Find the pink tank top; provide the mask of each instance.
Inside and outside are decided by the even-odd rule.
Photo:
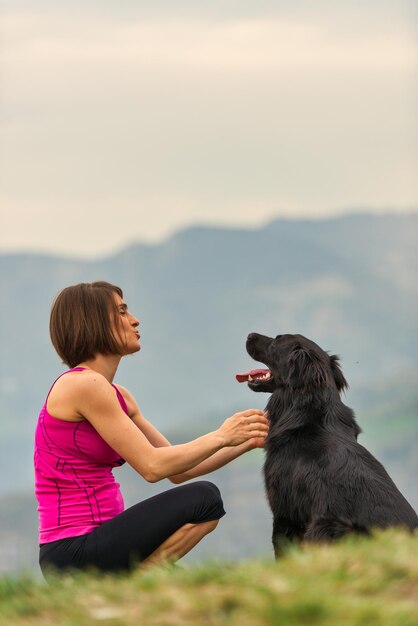
[[[40,413],[35,433],[34,467],[35,471],[35,494],[38,501],[39,527],[39,543],[46,543],[65,538],[87,534],[104,522],[121,513],[125,509],[120,487],[113,476],[112,468],[122,465],[125,461],[108,445],[87,420],[79,422],[70,422],[58,419],[49,414],[46,407],[50,391]],[[128,414],[127,406],[119,390],[114,386],[122,409]],[[81,371],[86,368],[74,368],[61,375],[74,371]]]

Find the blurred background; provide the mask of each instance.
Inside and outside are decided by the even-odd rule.
[[[142,351],[121,364],[117,381],[131,389],[146,416],[174,442],[183,442],[216,428],[233,411],[266,404],[268,397],[235,382],[235,373],[254,367],[244,348],[248,332],[304,334],[339,356],[350,388],[345,397],[364,431],[359,440],[381,460],[413,507],[418,508],[415,476],[418,472],[418,280],[418,159],[416,11],[410,1],[366,0],[362,2],[236,1],[193,2],[78,0],[3,0],[1,8],[0,93],[2,139],[0,149],[0,401],[0,572],[37,571],[37,513],[33,490],[33,435],[37,417],[51,383],[64,369],[49,342],[48,321],[52,299],[65,285],[104,278],[121,286],[131,310],[141,321]],[[219,526],[187,559],[270,556],[271,521],[262,483],[263,451],[251,452],[209,477],[220,486],[228,515]],[[171,486],[167,481],[151,486],[126,466],[115,471],[128,505]]]

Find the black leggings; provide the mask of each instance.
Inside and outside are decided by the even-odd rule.
[[[174,488],[145,500],[129,508],[114,518],[105,522],[86,535],[67,538],[40,545],[39,563],[45,578],[49,569],[83,569],[91,567],[104,571],[117,571],[130,570],[137,563],[145,559],[152,553],[169,537],[186,523],[200,523],[220,519],[225,513],[219,490],[215,485],[207,481],[199,481]]]

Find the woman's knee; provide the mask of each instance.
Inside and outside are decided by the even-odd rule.
[[[217,507],[223,508],[223,503],[221,494],[218,487],[213,483],[209,481],[198,481],[193,484],[201,497],[212,506]]]
[[[222,498],[218,487],[214,484],[208,481],[198,481],[190,485],[196,490],[196,503],[199,503],[197,507],[198,515],[198,519],[194,520],[200,522],[218,520],[225,515]]]

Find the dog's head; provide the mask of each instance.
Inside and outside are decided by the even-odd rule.
[[[264,363],[268,369],[253,370],[244,374],[237,375],[238,382],[247,382],[249,387],[254,391],[260,391],[272,393],[277,389],[287,388],[292,390],[311,391],[335,385],[339,393],[348,386],[340,367],[337,356],[328,354],[312,341],[301,335],[279,335],[273,338],[256,333],[252,333],[247,338],[246,347],[249,354],[254,360]]]

